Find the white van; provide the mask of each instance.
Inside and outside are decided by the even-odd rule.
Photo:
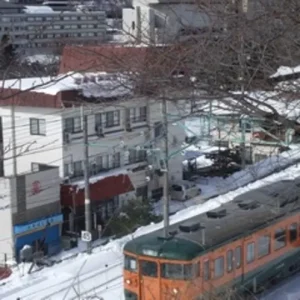
[[[201,193],[201,189],[194,183],[193,183],[186,181],[181,181],[181,182],[174,184],[171,185],[170,190],[170,196],[172,200],[183,201],[185,201],[194,197],[195,197]]]

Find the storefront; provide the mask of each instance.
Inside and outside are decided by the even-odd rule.
[[[19,253],[22,248],[26,245],[32,246],[34,251],[43,251],[45,255],[53,255],[57,253],[61,250],[61,225],[63,221],[63,214],[56,214],[56,215],[38,220],[29,223],[23,224],[14,225],[15,245],[16,257],[19,258]]]

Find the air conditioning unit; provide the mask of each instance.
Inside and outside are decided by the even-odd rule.
[[[71,141],[71,134],[68,132],[64,132],[63,136],[63,140],[65,144],[69,144]]]
[[[96,135],[99,137],[104,137],[104,133],[103,126],[101,125],[96,125],[95,128]]]

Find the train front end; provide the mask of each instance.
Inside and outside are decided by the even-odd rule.
[[[191,300],[196,299],[197,295],[201,294],[199,254],[203,249],[198,245],[187,240],[171,237],[166,239],[158,236],[149,235],[145,235],[127,243],[124,248],[124,292],[126,300],[184,300],[188,299]]]

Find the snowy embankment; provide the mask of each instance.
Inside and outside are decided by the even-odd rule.
[[[123,300],[122,289],[122,250],[125,243],[134,238],[156,230],[162,227],[162,223],[158,223],[139,228],[135,233],[126,236],[120,239],[112,241],[105,246],[98,247],[93,250],[93,254],[80,254],[75,259],[71,259],[29,275],[25,274],[29,265],[22,265],[15,269],[11,277],[3,281],[4,285],[0,288],[0,299],[7,300],[14,300],[18,297],[23,300],[60,299],[83,299],[88,296],[95,295],[106,300],[114,299],[119,300]],[[180,211],[170,218],[170,223],[172,224],[189,218],[216,208],[225,203],[230,201],[238,195],[276,181],[296,178],[300,176],[300,166],[296,165],[288,168],[283,171],[276,173],[236,190],[210,200],[202,204],[195,205]],[[296,153],[290,151],[274,161],[274,159],[268,160],[274,167],[286,165],[297,158]],[[264,174],[270,171],[273,167],[268,167],[268,163],[264,163],[265,168]],[[243,177],[253,179],[253,176],[249,177],[245,176]]]

